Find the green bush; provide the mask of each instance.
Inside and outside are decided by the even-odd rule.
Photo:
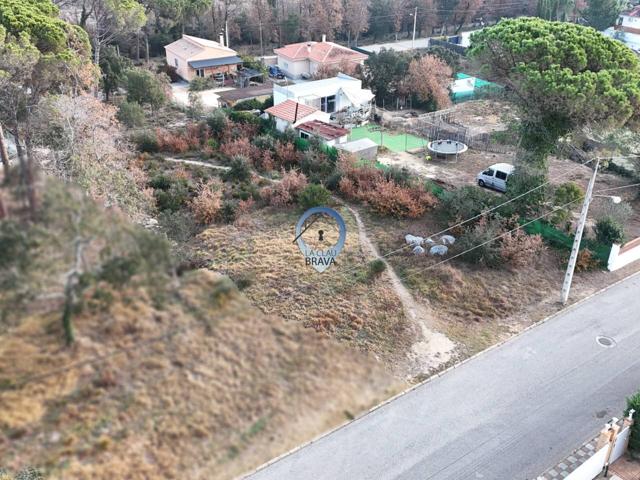
[[[141,105],[149,104],[154,110],[166,102],[166,91],[167,85],[163,77],[156,75],[149,71],[139,68],[134,68],[127,71],[126,75],[127,99],[130,102],[136,102]]]
[[[409,186],[411,179],[411,174],[405,166],[401,168],[396,166],[392,166],[384,172],[385,179],[394,181],[397,184],[401,186]]]
[[[228,126],[229,120],[225,110],[221,109],[216,109],[208,116],[206,121],[213,134],[219,139]]]
[[[167,211],[175,212],[185,207],[190,198],[190,193],[187,181],[185,179],[171,180],[168,188],[161,188],[154,190],[154,195],[157,207],[160,211]]]
[[[554,206],[563,208],[558,208],[552,217],[551,222],[555,225],[559,225],[568,221],[570,217],[571,209],[573,207],[583,200],[585,195],[584,191],[580,186],[573,182],[567,182],[560,185],[554,193]]]
[[[255,136],[251,143],[260,149],[260,150],[265,151],[275,151],[276,147],[276,140],[273,136],[265,134]]]
[[[499,242],[493,239],[504,233],[505,229],[500,218],[494,218],[488,219],[484,216],[480,221],[473,226],[467,229],[458,239],[455,245],[455,252],[467,252],[460,256],[462,259],[471,263],[484,265],[490,267],[496,267],[502,264],[504,260],[501,254],[501,247]]]
[[[640,421],[638,420],[640,417],[640,390],[632,396],[627,398],[627,406],[625,412],[625,416],[629,416],[630,410],[635,410],[634,418],[636,420],[631,428],[629,443],[629,450],[636,458],[640,453]]]
[[[298,204],[305,209],[313,208],[314,207],[327,205],[327,204],[331,198],[331,194],[324,186],[317,184],[310,184],[298,195]]]
[[[605,217],[598,220],[595,227],[596,238],[598,242],[605,245],[620,244],[624,242],[624,230],[623,226],[610,217]]]
[[[442,195],[441,209],[445,216],[452,220],[465,220],[476,216],[495,205],[496,197],[488,191],[476,186],[465,186],[454,190],[446,192]]]
[[[248,181],[251,177],[251,170],[248,162],[245,157],[237,156],[233,157],[230,163],[230,169],[224,173],[223,178],[226,181],[231,181],[244,182]]]
[[[198,92],[210,89],[214,87],[214,82],[212,77],[196,77],[189,82],[189,92]]]
[[[381,259],[376,259],[369,262],[368,267],[369,277],[376,277],[383,273],[386,269],[386,263]]]
[[[258,116],[246,111],[230,111],[228,115],[231,120],[237,123],[258,125],[261,123],[261,119]]]
[[[547,180],[544,174],[532,173],[522,170],[518,168],[508,179],[507,197],[510,199],[516,199],[499,212],[503,215],[508,216],[514,213],[524,216],[529,213],[538,211],[545,202],[547,198],[547,186],[539,188],[526,194],[524,194],[544,184]]]
[[[233,110],[238,111],[263,110],[263,102],[260,101],[254,98],[255,99],[250,99],[241,101],[237,103],[233,106]]]
[[[138,133],[133,136],[133,141],[136,145],[137,149],[142,152],[151,153],[155,153],[159,151],[159,145],[157,136],[155,132],[151,130],[147,130]]]
[[[117,115],[118,120],[126,126],[131,128],[144,126],[146,124],[146,120],[143,108],[138,103],[126,101],[120,104]]]
[[[237,203],[230,201],[224,201],[221,209],[220,214],[221,218],[224,223],[230,223],[234,222],[237,217]]]

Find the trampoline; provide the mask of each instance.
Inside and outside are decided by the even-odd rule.
[[[461,142],[452,140],[436,140],[428,143],[427,147],[429,151],[438,156],[442,156],[447,157],[452,156],[456,156],[467,151],[468,149],[467,145]]]

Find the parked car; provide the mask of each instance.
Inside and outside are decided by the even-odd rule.
[[[485,170],[477,175],[477,182],[480,187],[488,187],[505,193],[507,189],[507,181],[509,177],[513,172],[515,167],[513,165],[506,163],[499,163],[490,166]]]
[[[284,73],[283,72],[277,65],[271,65],[273,66],[269,66],[268,73],[270,77],[278,79],[284,79],[285,77]]]

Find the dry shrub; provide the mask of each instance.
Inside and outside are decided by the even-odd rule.
[[[299,193],[307,186],[307,178],[303,173],[292,170],[283,174],[282,181],[272,186],[266,187],[261,191],[261,195],[265,202],[272,206],[284,206],[289,205],[295,202]]]
[[[237,210],[238,214],[244,214],[248,213],[252,210],[255,205],[255,201],[253,198],[249,198],[246,200],[240,200],[238,204]]]
[[[189,149],[189,143],[181,133],[174,133],[164,129],[156,129],[156,134],[158,142],[158,146],[159,150],[171,153],[177,154],[186,153]]]
[[[284,143],[279,142],[276,148],[276,157],[278,164],[281,168],[289,169],[297,166],[301,158],[301,154],[297,151],[294,144],[290,142]]]
[[[222,183],[217,179],[210,179],[205,183],[201,183],[198,187],[198,193],[193,199],[190,204],[192,213],[197,221],[201,224],[206,225],[211,223],[219,216],[222,205]]]
[[[344,157],[340,162],[339,168],[342,173],[342,177],[339,183],[339,191],[348,199],[365,201],[377,212],[383,215],[414,218],[420,217],[437,203],[436,197],[419,187],[400,186],[394,180],[385,178],[383,172],[370,165],[357,166],[353,160]]]
[[[544,247],[541,235],[529,235],[520,229],[514,232],[508,233],[501,238],[500,255],[504,261],[514,267],[522,267],[528,264],[538,256]]]
[[[588,249],[584,249],[579,252],[576,263],[575,269],[579,272],[588,271],[596,269],[599,267],[599,262],[591,250]]]
[[[269,150],[264,150],[261,157],[257,162],[254,163],[256,169],[260,170],[258,171],[268,172],[272,171],[275,167],[275,161],[273,153]]]
[[[249,138],[238,138],[223,144],[220,149],[223,154],[229,157],[235,157],[240,156],[249,159],[254,165],[261,160],[261,153],[258,148],[251,144]]]

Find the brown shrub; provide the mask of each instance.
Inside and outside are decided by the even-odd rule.
[[[282,180],[278,183],[272,186],[264,188],[261,192],[261,196],[267,204],[274,206],[285,206],[295,202],[299,193],[307,186],[307,177],[302,173],[293,170],[288,172],[284,173]]]
[[[156,134],[158,142],[158,147],[160,151],[178,154],[187,152],[190,148],[189,143],[181,133],[176,133],[163,129],[156,129]]]
[[[500,251],[500,255],[505,262],[515,267],[521,267],[526,265],[536,258],[544,248],[542,236],[538,235],[529,235],[520,229],[514,232],[505,234],[501,240]]]
[[[301,158],[301,154],[297,151],[294,144],[290,142],[284,143],[279,142],[276,148],[276,157],[279,167],[282,168],[289,169],[297,166]]]
[[[198,187],[198,193],[192,200],[190,204],[191,210],[195,218],[200,224],[205,225],[212,223],[219,215],[222,204],[222,183],[217,179],[211,179],[205,183],[201,183]]]
[[[599,262],[591,250],[587,249],[582,249],[579,253],[577,258],[575,270],[579,272],[588,271],[596,269],[599,267]]]
[[[246,158],[256,167],[261,161],[262,155],[259,149],[250,142],[249,138],[237,138],[221,145],[220,151],[227,156],[232,158],[239,156]]]
[[[383,172],[370,165],[358,166],[352,159],[342,158],[339,163],[339,168],[342,174],[339,184],[339,191],[348,199],[365,201],[376,211],[381,214],[401,217],[418,218],[437,203],[436,198],[431,194],[419,187],[410,187],[398,185],[394,180],[385,178]]]

